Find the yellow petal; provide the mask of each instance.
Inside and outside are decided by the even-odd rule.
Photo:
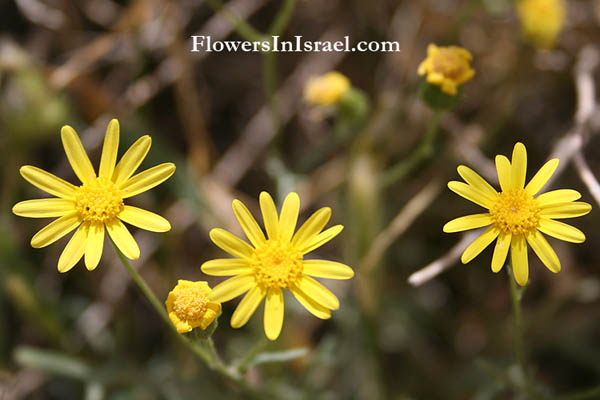
[[[334,310],[339,309],[339,301],[335,295],[330,290],[314,279],[308,276],[304,275],[296,284],[297,287],[309,297],[322,306]]]
[[[523,143],[518,142],[515,145],[513,150],[511,168],[512,173],[511,178],[512,186],[515,188],[520,189],[524,188],[525,184],[526,177],[527,159],[526,149]]]
[[[551,271],[555,273],[560,272],[561,268],[560,260],[551,246],[543,235],[537,230],[535,230],[526,236],[527,241],[536,254],[547,268]]]
[[[343,225],[336,225],[322,232],[316,236],[311,240],[307,241],[302,247],[299,247],[299,251],[303,254],[306,254],[319,247],[331,240],[340,233],[343,229]]]
[[[498,237],[499,231],[496,227],[492,226],[485,231],[468,246],[463,253],[461,257],[462,264],[465,264],[469,262],[482,252],[492,241]]]
[[[557,221],[545,218],[540,218],[538,229],[542,232],[548,235],[564,241],[575,243],[581,243],[585,241],[585,236],[583,232],[576,228],[570,225]]]
[[[251,258],[254,253],[254,250],[251,246],[241,239],[227,231],[219,228],[215,228],[210,231],[209,236],[214,243],[223,250],[234,256],[242,258]]]
[[[476,189],[494,199],[498,194],[497,192],[487,181],[474,171],[468,167],[462,165],[457,168],[459,174],[468,184],[472,186]]]
[[[36,233],[31,240],[31,246],[34,248],[41,248],[50,245],[78,227],[81,223],[80,218],[76,212],[71,213],[63,216],[55,220]]]
[[[96,177],[94,169],[77,134],[73,128],[69,126],[63,126],[61,130],[61,137],[64,149],[70,164],[76,174],[82,183],[87,183],[92,179]]]
[[[165,232],[170,230],[171,226],[168,220],[161,216],[152,212],[132,206],[126,205],[118,216],[120,220],[142,229],[153,232]]]
[[[525,188],[526,191],[533,196],[539,192],[544,186],[548,181],[554,173],[559,164],[559,159],[551,159],[545,163],[529,182]]]
[[[111,179],[115,168],[119,143],[119,124],[117,119],[112,119],[109,123],[106,132],[102,152],[98,176],[102,178]]]
[[[282,328],[284,316],[284,300],[282,290],[279,288],[270,288],[267,294],[264,315],[264,327],[267,338],[272,341],[277,339],[280,334]]]
[[[457,218],[450,221],[443,226],[443,231],[447,233],[451,233],[474,229],[490,225],[493,222],[489,213],[483,213],[481,214],[477,214],[469,215]]]
[[[220,309],[220,304],[216,303],[209,303],[206,310],[199,323],[200,329],[204,330],[213,322],[217,315],[221,312]],[[219,310],[217,311],[213,310],[210,306],[212,304],[218,304],[219,308]]]
[[[87,269],[91,271],[95,269],[99,263],[103,250],[105,233],[104,229],[104,225],[100,223],[92,223],[89,227],[88,235],[86,243],[85,254],[85,264]]]
[[[269,193],[265,192],[261,192],[259,199],[261,211],[263,217],[263,221],[268,237],[272,239],[278,237],[279,233],[279,222],[276,208],[273,200]]]
[[[128,179],[128,180],[121,184],[121,188],[125,192],[122,198],[128,198],[151,189],[165,181],[174,173],[176,168],[173,163],[164,163],[146,170]]]
[[[337,262],[325,260],[303,260],[303,272],[304,274],[316,277],[332,279],[351,279],[354,275],[354,271],[347,265]]]
[[[301,305],[306,309],[312,314],[318,318],[323,319],[329,319],[331,316],[331,312],[328,308],[324,307],[315,301],[305,293],[297,287],[295,285],[289,289]]]
[[[140,250],[135,240],[129,231],[119,219],[115,219],[105,224],[107,231],[112,240],[121,252],[129,259],[137,259],[140,255]]]
[[[281,241],[285,243],[290,242],[295,230],[298,218],[300,202],[299,196],[296,193],[292,192],[287,195],[284,201],[279,220],[279,236]]]
[[[242,299],[232,315],[230,323],[233,328],[239,328],[245,325],[249,319],[254,313],[264,297],[265,297],[266,291],[258,286],[253,286]]]
[[[511,256],[512,268],[515,280],[520,286],[524,286],[528,280],[529,270],[526,239],[523,235],[512,236],[511,249]]]
[[[512,188],[512,170],[510,162],[506,156],[500,155],[496,155],[495,161],[498,177],[502,191],[506,191]]]
[[[32,218],[40,218],[59,217],[74,211],[75,207],[74,201],[68,199],[56,198],[51,198],[47,199],[40,199],[28,200],[17,203],[12,210],[15,215]]]
[[[239,275],[224,281],[213,288],[209,297],[211,301],[222,303],[223,302],[228,301],[244,293],[253,287],[257,286],[253,274],[246,274],[244,275]]]
[[[263,232],[258,224],[250,212],[245,206],[242,202],[236,199],[232,204],[232,208],[236,218],[238,221],[244,232],[252,244],[257,247],[265,243],[266,239]]]
[[[325,226],[329,220],[331,215],[331,209],[328,207],[323,207],[317,211],[306,220],[304,224],[300,227],[292,239],[292,245],[298,247],[303,247],[308,242],[309,242],[317,236]]]
[[[204,274],[215,276],[231,276],[252,273],[252,268],[247,260],[236,258],[231,258],[227,259],[216,259],[208,261],[202,264],[201,269]]]
[[[561,203],[569,202],[578,200],[582,196],[578,191],[570,189],[560,189],[544,193],[536,197],[537,202],[542,208],[556,204]]]
[[[466,199],[487,209],[489,209],[493,204],[494,200],[485,194],[471,186],[465,183],[456,181],[452,181],[448,183],[448,188],[460,196]]]
[[[73,236],[69,241],[60,256],[58,262],[58,271],[62,273],[66,272],[73,268],[83,256],[86,248],[87,237],[88,237],[89,224],[81,224]]]
[[[492,271],[495,273],[499,272],[503,267],[505,263],[510,247],[512,235],[510,234],[503,234],[501,233],[498,237],[494,250],[491,267]]]
[[[115,184],[120,185],[132,176],[144,159],[149,151],[152,142],[150,136],[146,135],[138,139],[125,153],[115,168],[112,179]]]
[[[583,202],[569,202],[565,203],[557,203],[553,205],[543,208],[540,213],[542,217],[555,219],[572,218],[582,216],[588,214],[591,210],[592,206],[590,204]]]
[[[70,199],[74,199],[77,189],[77,187],[66,181],[48,172],[36,167],[30,166],[24,166],[20,168],[20,174],[30,183],[40,189],[48,193],[61,198]]]

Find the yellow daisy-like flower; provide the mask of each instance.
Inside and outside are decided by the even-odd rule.
[[[472,56],[470,52],[463,48],[457,46],[439,47],[434,44],[429,44],[427,51],[427,58],[418,66],[418,74],[422,76],[427,74],[427,82],[440,87],[443,92],[450,95],[456,95],[458,86],[463,83],[473,78],[475,71],[471,68],[470,63]]]
[[[64,126],[61,130],[61,138],[68,159],[75,173],[83,184],[76,186],[48,172],[33,166],[23,166],[20,170],[21,175],[31,184],[48,193],[58,197],[21,201],[13,207],[13,213],[19,216],[34,218],[60,217],[34,235],[30,245],[35,248],[41,248],[49,245],[78,228],[64,249],[58,261],[58,271],[67,272],[85,255],[85,264],[88,270],[95,269],[101,258],[106,230],[111,238],[123,254],[130,259],[137,259],[140,254],[138,245],[122,221],[143,229],[155,232],[164,232],[170,230],[171,226],[165,218],[146,210],[124,204],[124,200],[153,188],[169,178],[175,172],[175,164],[165,163],[133,175],[149,151],[152,139],[148,136],[143,136],[132,145],[123,156],[120,162],[116,164],[119,140],[119,122],[114,118],[109,124],[105,136],[98,176],[96,173],[75,130],[69,126]]]
[[[304,88],[304,100],[311,104],[321,106],[327,106],[339,102],[342,97],[351,87],[349,79],[341,73],[335,71],[331,71],[323,75],[310,78]]]
[[[252,246],[234,235],[222,229],[213,229],[210,233],[211,239],[218,247],[238,258],[212,260],[204,263],[201,268],[205,274],[217,276],[235,276],[214,287],[209,299],[219,302],[225,302],[247,292],[232,315],[231,326],[237,328],[244,326],[265,297],[264,326],[266,336],[271,340],[275,340],[279,335],[282,327],[284,315],[283,289],[287,288],[306,309],[318,318],[327,319],[331,317],[331,310],[339,309],[339,301],[335,295],[311,276],[332,279],[350,279],[355,274],[351,268],[341,263],[324,260],[305,260],[304,256],[333,238],[341,232],[344,227],[337,225],[322,231],[331,217],[331,209],[327,207],[318,210],[294,233],[298,218],[300,201],[297,193],[290,193],[285,199],[279,217],[272,198],[268,193],[262,192],[259,199],[263,219],[266,230],[267,237],[247,208],[238,200],[234,200],[232,206],[235,215]]]
[[[207,282],[203,281],[196,282],[184,280],[179,280],[178,283],[169,294],[165,303],[167,307],[168,315],[179,334],[189,332],[194,328],[199,327],[204,330],[211,324],[221,311],[221,304],[213,301],[209,300],[211,290]]]
[[[478,174],[466,166],[458,166],[458,174],[467,182],[450,181],[447,186],[457,194],[487,209],[487,213],[469,215],[452,220],[444,225],[443,232],[450,233],[491,226],[463,251],[461,261],[466,264],[478,255],[491,243],[497,239],[492,259],[491,268],[494,273],[502,269],[510,248],[512,266],[516,282],[522,286],[527,283],[529,272],[527,249],[527,242],[550,271],[557,273],[561,270],[560,260],[542,233],[568,242],[579,243],[585,241],[585,235],[578,229],[554,219],[571,218],[586,215],[591,211],[591,205],[583,202],[575,202],[582,196],[578,191],[567,189],[554,190],[538,195],[538,193],[551,177],[559,163],[559,159],[553,159],[544,164],[526,186],[526,178],[527,156],[525,146],[517,142],[513,149],[512,162],[502,155],[497,155],[495,161],[501,189],[500,194]]]
[[[521,26],[524,36],[528,39],[535,45],[541,48],[549,48],[553,46],[556,39],[563,27],[566,14],[566,6],[564,0],[519,0],[516,5],[516,9],[521,23]]]

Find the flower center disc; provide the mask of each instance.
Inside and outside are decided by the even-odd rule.
[[[256,281],[260,284],[268,288],[273,288],[277,287],[284,288],[291,286],[301,277],[303,271],[302,254],[288,243],[282,243],[278,240],[268,240],[265,245],[255,250],[255,261],[253,265]]]
[[[173,310],[179,319],[185,321],[191,321],[201,319],[204,315],[207,309],[208,301],[208,297],[200,288],[192,287],[187,287],[180,289],[173,304]]]
[[[536,228],[540,219],[540,209],[536,200],[528,193],[523,189],[511,189],[511,190],[499,193],[497,200],[490,209],[490,214],[494,223],[503,233],[516,235],[528,233]]]
[[[432,67],[434,71],[443,75],[448,78],[455,79],[459,78],[468,68],[467,62],[457,53],[449,49],[440,48],[433,58],[432,63]]]
[[[79,187],[75,199],[75,205],[78,212],[83,221],[105,223],[115,218],[123,209],[124,205],[120,189],[110,181],[102,178],[94,178],[93,180]]]

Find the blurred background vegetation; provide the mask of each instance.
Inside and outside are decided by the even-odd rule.
[[[466,266],[460,264],[455,247],[462,238],[442,233],[442,224],[477,209],[445,188],[459,164],[468,164],[494,182],[493,155],[510,153],[516,140],[524,142],[529,152],[529,177],[552,153],[564,155],[564,168],[553,184],[582,191],[583,199],[598,208],[590,193],[595,180],[582,181],[582,171],[600,172],[600,114],[594,90],[599,81],[600,0],[569,0],[565,26],[553,49],[540,51],[523,40],[512,0],[310,1],[229,0],[227,12],[218,13],[219,1],[16,0],[0,2],[0,205],[0,399],[155,399],[234,398],[245,396],[237,386],[212,373],[170,335],[108,246],[98,269],[89,273],[81,264],[67,274],[58,274],[55,263],[67,239],[42,250],[31,249],[29,239],[45,222],[15,217],[10,210],[17,201],[41,196],[18,175],[20,165],[33,164],[75,183],[58,138],[61,125],[73,125],[96,166],[106,125],[113,116],[121,119],[121,153],[138,137],[150,133],[154,144],[142,168],[171,160],[178,165],[173,179],[134,200],[136,204],[165,215],[174,227],[167,235],[135,231],[143,256],[133,263],[163,300],[178,279],[220,281],[200,273],[203,261],[225,255],[208,240],[208,230],[219,226],[241,234],[230,207],[232,198],[240,198],[258,216],[258,194],[265,189],[281,200],[291,189],[300,193],[303,220],[320,206],[332,206],[332,222],[345,224],[345,232],[315,254],[349,264],[357,271],[354,280],[326,282],[341,299],[341,309],[328,321],[317,320],[289,296],[282,336],[266,349],[309,348],[308,356],[286,363],[253,366],[245,376],[260,398],[308,399],[517,399],[512,348],[512,319],[507,275],[490,272],[491,249]],[[549,397],[587,390],[600,382],[600,296],[598,211],[574,222],[588,237],[582,246],[551,240],[564,266],[559,276],[548,271],[535,256],[530,257],[531,281],[524,299],[525,349],[538,386]],[[430,43],[462,45],[473,54],[476,77],[464,86],[462,105],[441,118],[439,134],[425,150],[420,144],[433,114],[417,96],[420,80],[415,72]],[[259,32],[280,31],[283,39],[302,34],[305,40],[397,40],[400,53],[190,53],[190,35],[210,35],[215,39],[240,40],[231,22],[236,14]],[[302,100],[302,90],[309,76],[340,70],[368,100],[370,108],[349,123],[341,106],[315,109]],[[226,360],[240,358],[263,336],[261,312],[239,331],[228,327],[236,301],[225,304],[214,340]],[[446,272],[417,286],[407,283],[409,275],[442,257]],[[412,159],[400,177],[381,183],[386,170]],[[580,112],[584,96],[592,107]]]

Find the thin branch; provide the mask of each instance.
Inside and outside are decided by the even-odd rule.
[[[407,282],[413,286],[419,286],[427,282],[456,264],[461,255],[470,243],[478,237],[481,232],[478,230],[470,232],[464,234],[461,240],[444,255],[438,259],[410,275]]]
[[[361,273],[367,274],[371,272],[381,260],[386,250],[399,236],[405,232],[433,201],[441,191],[442,185],[439,180],[432,181],[413,197],[391,222],[372,242],[371,246],[358,266]]]
[[[580,177],[583,182],[587,187],[590,193],[598,205],[600,205],[600,184],[586,162],[581,152],[577,152],[574,157],[574,165]]]

